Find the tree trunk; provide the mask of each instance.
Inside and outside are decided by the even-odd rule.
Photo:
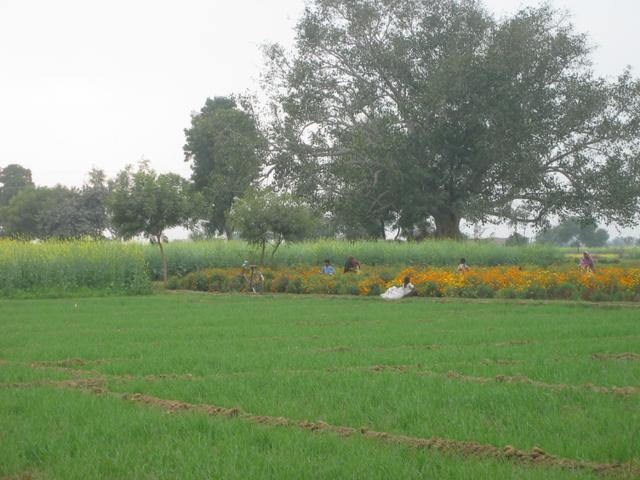
[[[380,230],[381,238],[382,240],[386,240],[386,234],[385,223],[382,219],[380,222]]]
[[[274,256],[279,247],[282,243],[284,240],[282,237],[278,239],[278,240],[274,247],[274,248],[271,254],[271,258],[272,260]]]
[[[262,244],[261,254],[260,261],[260,268],[263,268],[264,264],[265,251],[266,247],[266,242],[263,241]]]
[[[158,246],[159,246],[162,259],[163,273],[163,279],[164,285],[166,288],[168,281],[168,267],[167,260],[162,243],[162,239],[160,234],[157,237]]]
[[[436,228],[435,234],[438,239],[453,239],[457,240],[462,239],[462,234],[459,227],[461,219],[454,211],[443,211],[433,215]]]

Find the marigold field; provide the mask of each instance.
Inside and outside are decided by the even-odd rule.
[[[264,270],[266,292],[329,294],[378,295],[390,286],[402,284],[403,279],[408,276],[415,287],[418,296],[430,297],[505,298],[609,300],[637,300],[640,293],[640,268],[602,267],[594,273],[585,272],[575,267],[553,270],[532,267],[526,270],[521,267],[479,267],[462,274],[448,269],[435,268],[423,269],[412,267],[398,270],[385,267],[368,267],[358,274],[339,272],[332,276],[320,274],[318,268],[289,268]],[[170,279],[170,288],[218,292],[246,290],[247,286],[240,269],[209,269]]]

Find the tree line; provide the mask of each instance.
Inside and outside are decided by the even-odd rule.
[[[210,97],[185,130],[184,155],[193,172],[189,181],[172,174],[158,175],[147,165],[127,169],[109,182],[100,171],[93,171],[87,184],[79,189],[34,187],[25,172],[16,185],[4,182],[0,196],[2,233],[36,236],[94,236],[109,228],[117,235],[132,235],[138,223],[146,226],[137,232],[161,240],[157,219],[149,212],[154,208],[165,209],[163,225],[188,224],[206,235],[231,235],[235,232],[252,239],[260,231],[262,250],[270,240],[277,246],[285,239],[312,235],[350,238],[385,238],[392,230],[398,238],[461,238],[461,220],[473,223],[504,221],[547,229],[552,221],[572,222],[587,230],[602,222],[628,226],[638,224],[640,207],[640,82],[626,69],[616,79],[600,78],[593,71],[588,40],[563,15],[547,6],[522,9],[511,17],[495,18],[478,0],[310,0],[295,28],[296,42],[290,51],[277,44],[264,46],[265,62],[260,100],[247,96]],[[8,179],[18,172],[13,164],[2,171]],[[14,195],[22,180],[28,191]]]

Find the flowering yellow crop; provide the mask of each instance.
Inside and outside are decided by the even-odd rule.
[[[265,291],[272,292],[367,295],[378,295],[390,287],[401,285],[405,277],[409,277],[419,296],[501,297],[512,298],[582,298],[590,300],[635,300],[640,291],[640,269],[611,267],[599,268],[596,273],[588,273],[578,269],[526,269],[512,267],[498,267],[476,268],[464,273],[441,268],[406,268],[399,271],[383,267],[365,267],[360,274],[343,274],[339,272],[332,276],[322,275],[318,268],[299,268],[267,269],[263,272],[265,276]],[[216,269],[191,274],[179,279],[174,279],[174,288],[187,288],[209,290],[241,290],[245,288],[239,269]]]

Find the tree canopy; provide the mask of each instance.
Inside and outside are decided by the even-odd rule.
[[[540,242],[551,243],[563,246],[577,246],[598,247],[606,245],[609,238],[609,233],[604,229],[598,228],[596,224],[590,223],[581,223],[579,219],[573,218],[564,221],[552,228],[542,231],[536,239]]]
[[[10,164],[3,168],[0,168],[0,207],[7,206],[12,198],[21,190],[26,188],[35,186],[32,180],[32,174],[30,170],[19,165],[15,164]]]
[[[204,217],[206,230],[210,233],[230,233],[227,223],[227,214],[235,198],[241,196],[249,186],[259,178],[262,161],[262,156],[265,145],[252,114],[239,108],[234,98],[216,97],[212,99],[208,98],[200,112],[192,115],[190,128],[185,129],[186,142],[184,146],[185,160],[191,162],[192,178],[195,188],[201,192],[205,205]]]
[[[166,284],[167,279],[167,261],[163,246],[163,235],[166,230],[173,227],[189,225],[193,212],[193,204],[189,193],[190,188],[187,182],[177,174],[158,174],[143,162],[136,171],[130,166],[120,172],[113,183],[112,190],[107,202],[111,217],[112,227],[118,235],[126,239],[139,235],[145,236],[158,244],[163,261],[163,277]]]
[[[269,67],[264,79],[272,100],[273,119],[269,134],[275,146],[271,160],[277,185],[324,204],[338,215],[345,204],[353,219],[370,232],[383,232],[386,224],[409,230],[416,224],[433,221],[438,237],[460,237],[459,222],[504,219],[541,225],[551,218],[572,216],[627,225],[638,222],[640,190],[640,82],[625,71],[614,81],[597,77],[590,67],[590,49],[586,37],[574,31],[573,26],[548,6],[524,9],[509,18],[496,19],[474,0],[311,0],[296,28],[296,42],[292,53],[275,44],[265,48]]]
[[[313,216],[310,209],[288,194],[278,194],[271,189],[259,190],[251,189],[241,198],[237,199],[234,203],[230,213],[230,219],[234,228],[248,243],[256,245],[260,248],[260,265],[264,265],[264,257],[267,244],[273,243],[272,258],[283,241],[302,240],[311,232],[314,226]]]
[[[79,189],[59,185],[55,187],[40,187],[26,186],[13,195],[7,206],[0,208],[0,220],[3,236],[44,239],[68,239],[84,237],[101,238],[108,226],[105,201],[108,189],[104,172],[94,169],[89,174],[89,180]]]

